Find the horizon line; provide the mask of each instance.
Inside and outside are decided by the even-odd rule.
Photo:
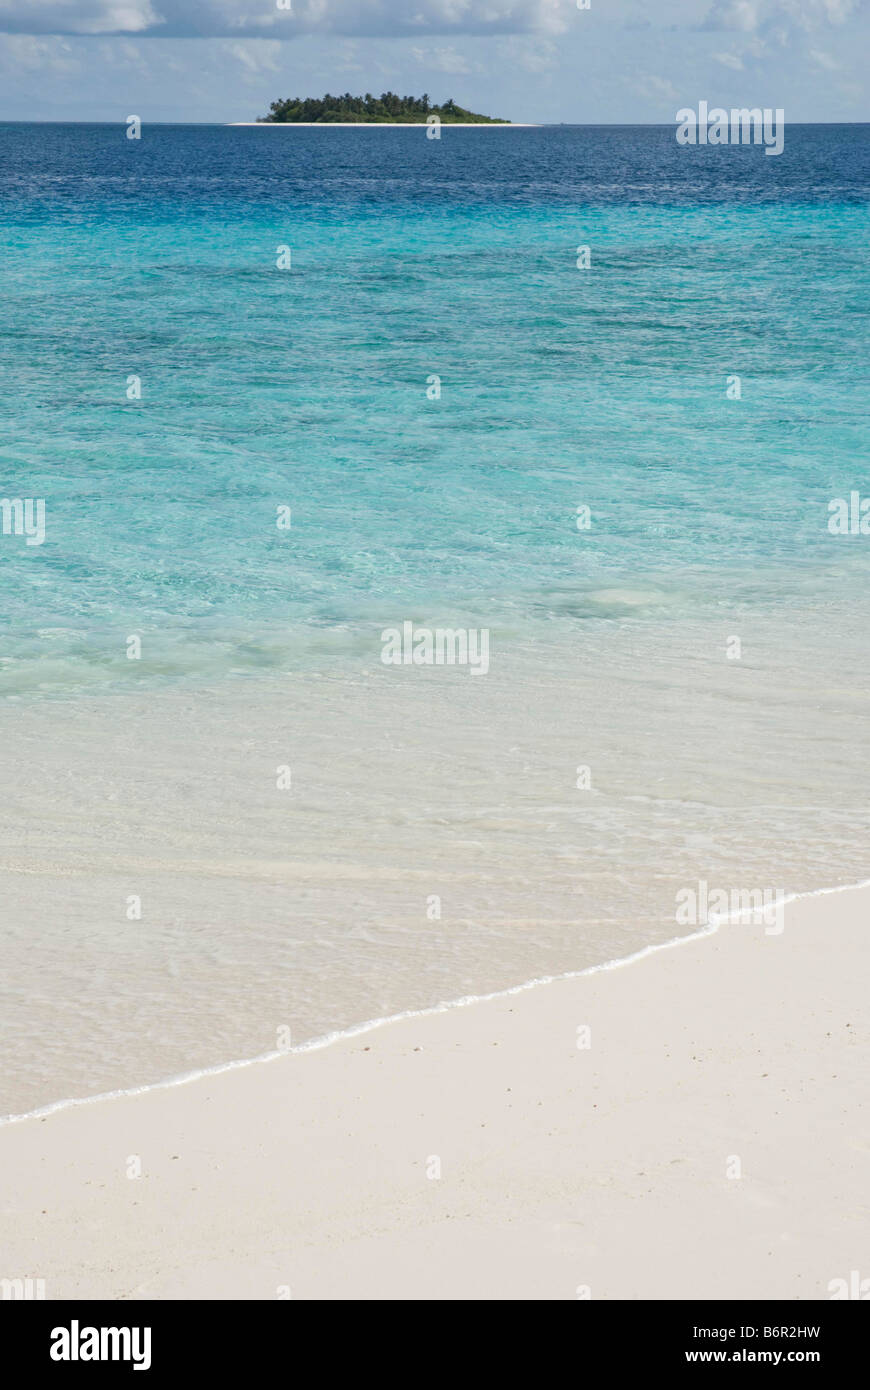
[[[142,124],[173,126],[213,126],[219,128],[235,128],[259,126],[300,126],[307,128],[332,125],[340,128],[381,125],[399,129],[403,124],[413,128],[426,124],[422,122],[400,122],[372,121],[344,122],[317,121],[313,122],[278,122],[257,118],[247,121],[207,120],[146,120]],[[532,129],[569,127],[576,128],[670,128],[676,117],[669,121],[560,121],[516,122],[504,119],[498,121],[446,123],[450,129],[460,129],[467,125],[482,128],[492,126]],[[122,117],[115,120],[99,119],[9,118],[0,116],[0,125],[30,125],[34,124],[57,125],[125,125],[128,118]],[[828,120],[813,120],[799,119],[784,122],[789,125],[870,125],[870,115],[867,119],[853,120],[836,119]]]

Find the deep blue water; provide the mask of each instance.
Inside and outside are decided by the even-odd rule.
[[[788,126],[781,157],[757,147],[678,147],[672,126],[446,130],[437,142],[418,129],[260,129],[147,125],[136,142],[119,126],[0,125],[0,497],[46,499],[45,544],[0,534],[0,676],[11,693],[132,676],[123,643],[129,633],[148,634],[160,673],[291,664],[316,658],[323,642],[371,648],[373,632],[401,617],[473,621],[537,636],[551,624],[670,619],[740,604],[822,606],[868,580],[866,549],[827,530],[827,505],[867,479],[869,126]],[[592,507],[592,529],[577,532],[576,508]],[[292,247],[292,270],[276,269],[278,246]],[[275,527],[280,505],[293,508],[290,532]],[[742,399],[726,397],[726,377],[740,375]],[[591,247],[591,269],[576,268],[578,245]],[[426,399],[430,376],[441,377],[441,400]],[[141,378],[141,400],[126,399],[130,376]]]

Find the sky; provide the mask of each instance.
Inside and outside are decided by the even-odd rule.
[[[132,113],[144,121],[219,122],[254,120],[277,98],[344,92],[428,93],[432,102],[451,98],[476,111],[521,122],[672,122],[679,107],[782,106],[787,121],[869,121],[870,0],[656,0],[589,0],[589,9],[578,9],[578,0],[0,0],[0,120],[123,121]]]

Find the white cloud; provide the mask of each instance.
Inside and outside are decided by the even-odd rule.
[[[858,13],[863,0],[714,0],[701,27],[707,30],[735,31],[745,33],[770,32],[785,41],[793,31],[811,32],[826,26],[841,26]]]
[[[838,71],[841,65],[830,55],[822,51],[811,49],[810,56],[817,65],[829,71]]]
[[[80,71],[80,65],[66,40],[59,38],[39,38],[26,35],[3,35],[0,39],[0,71],[11,73],[26,71],[60,73],[75,73]]]
[[[452,46],[427,49],[418,47],[412,48],[412,55],[418,63],[434,71],[450,74],[469,74],[473,70],[469,61]]]
[[[740,71],[744,70],[744,65],[742,60],[738,55],[727,52],[722,53],[714,53],[713,58],[722,65],[736,71]]]
[[[260,40],[248,41],[232,41],[226,45],[227,51],[240,62],[249,73],[256,74],[263,72],[275,72],[279,70],[278,60],[281,49],[279,41]]]
[[[27,34],[64,34],[93,35],[113,33],[140,33],[151,28],[158,29],[163,25],[161,16],[149,0],[0,0],[0,31]]]
[[[760,0],[715,0],[702,27],[706,29],[733,31],[748,33],[754,32],[758,28],[761,21],[761,7]]]
[[[276,0],[0,0],[0,31],[36,34],[98,34],[117,33],[158,34],[162,37],[195,37],[257,35],[291,38],[307,34],[329,34],[337,36],[398,38],[456,34],[562,33],[568,28],[571,8],[567,0],[305,0],[292,0],[292,10],[278,9]],[[848,3],[848,0],[827,0],[827,3]]]
[[[636,80],[637,89],[645,95],[655,98],[665,98],[671,101],[679,100],[679,94],[672,83],[668,80],[656,75],[647,75],[640,77]]]
[[[557,65],[559,52],[557,45],[550,40],[512,36],[500,42],[498,46],[499,57],[512,66],[532,74],[542,73],[551,69]]]
[[[860,5],[860,0],[821,0],[822,7],[825,11],[830,22],[837,25],[844,23],[855,14]]]

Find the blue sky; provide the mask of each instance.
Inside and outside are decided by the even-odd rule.
[[[712,105],[784,107],[787,120],[869,120],[867,61],[870,54],[870,0],[656,0],[590,0],[589,10],[578,10],[576,0],[290,0],[292,10],[278,8],[279,0],[0,0],[0,119],[121,120],[133,112],[146,121],[227,121],[255,119],[277,97],[346,91],[428,92],[432,100],[454,99],[479,111],[521,121],[616,122],[673,121],[677,109],[705,99]]]

